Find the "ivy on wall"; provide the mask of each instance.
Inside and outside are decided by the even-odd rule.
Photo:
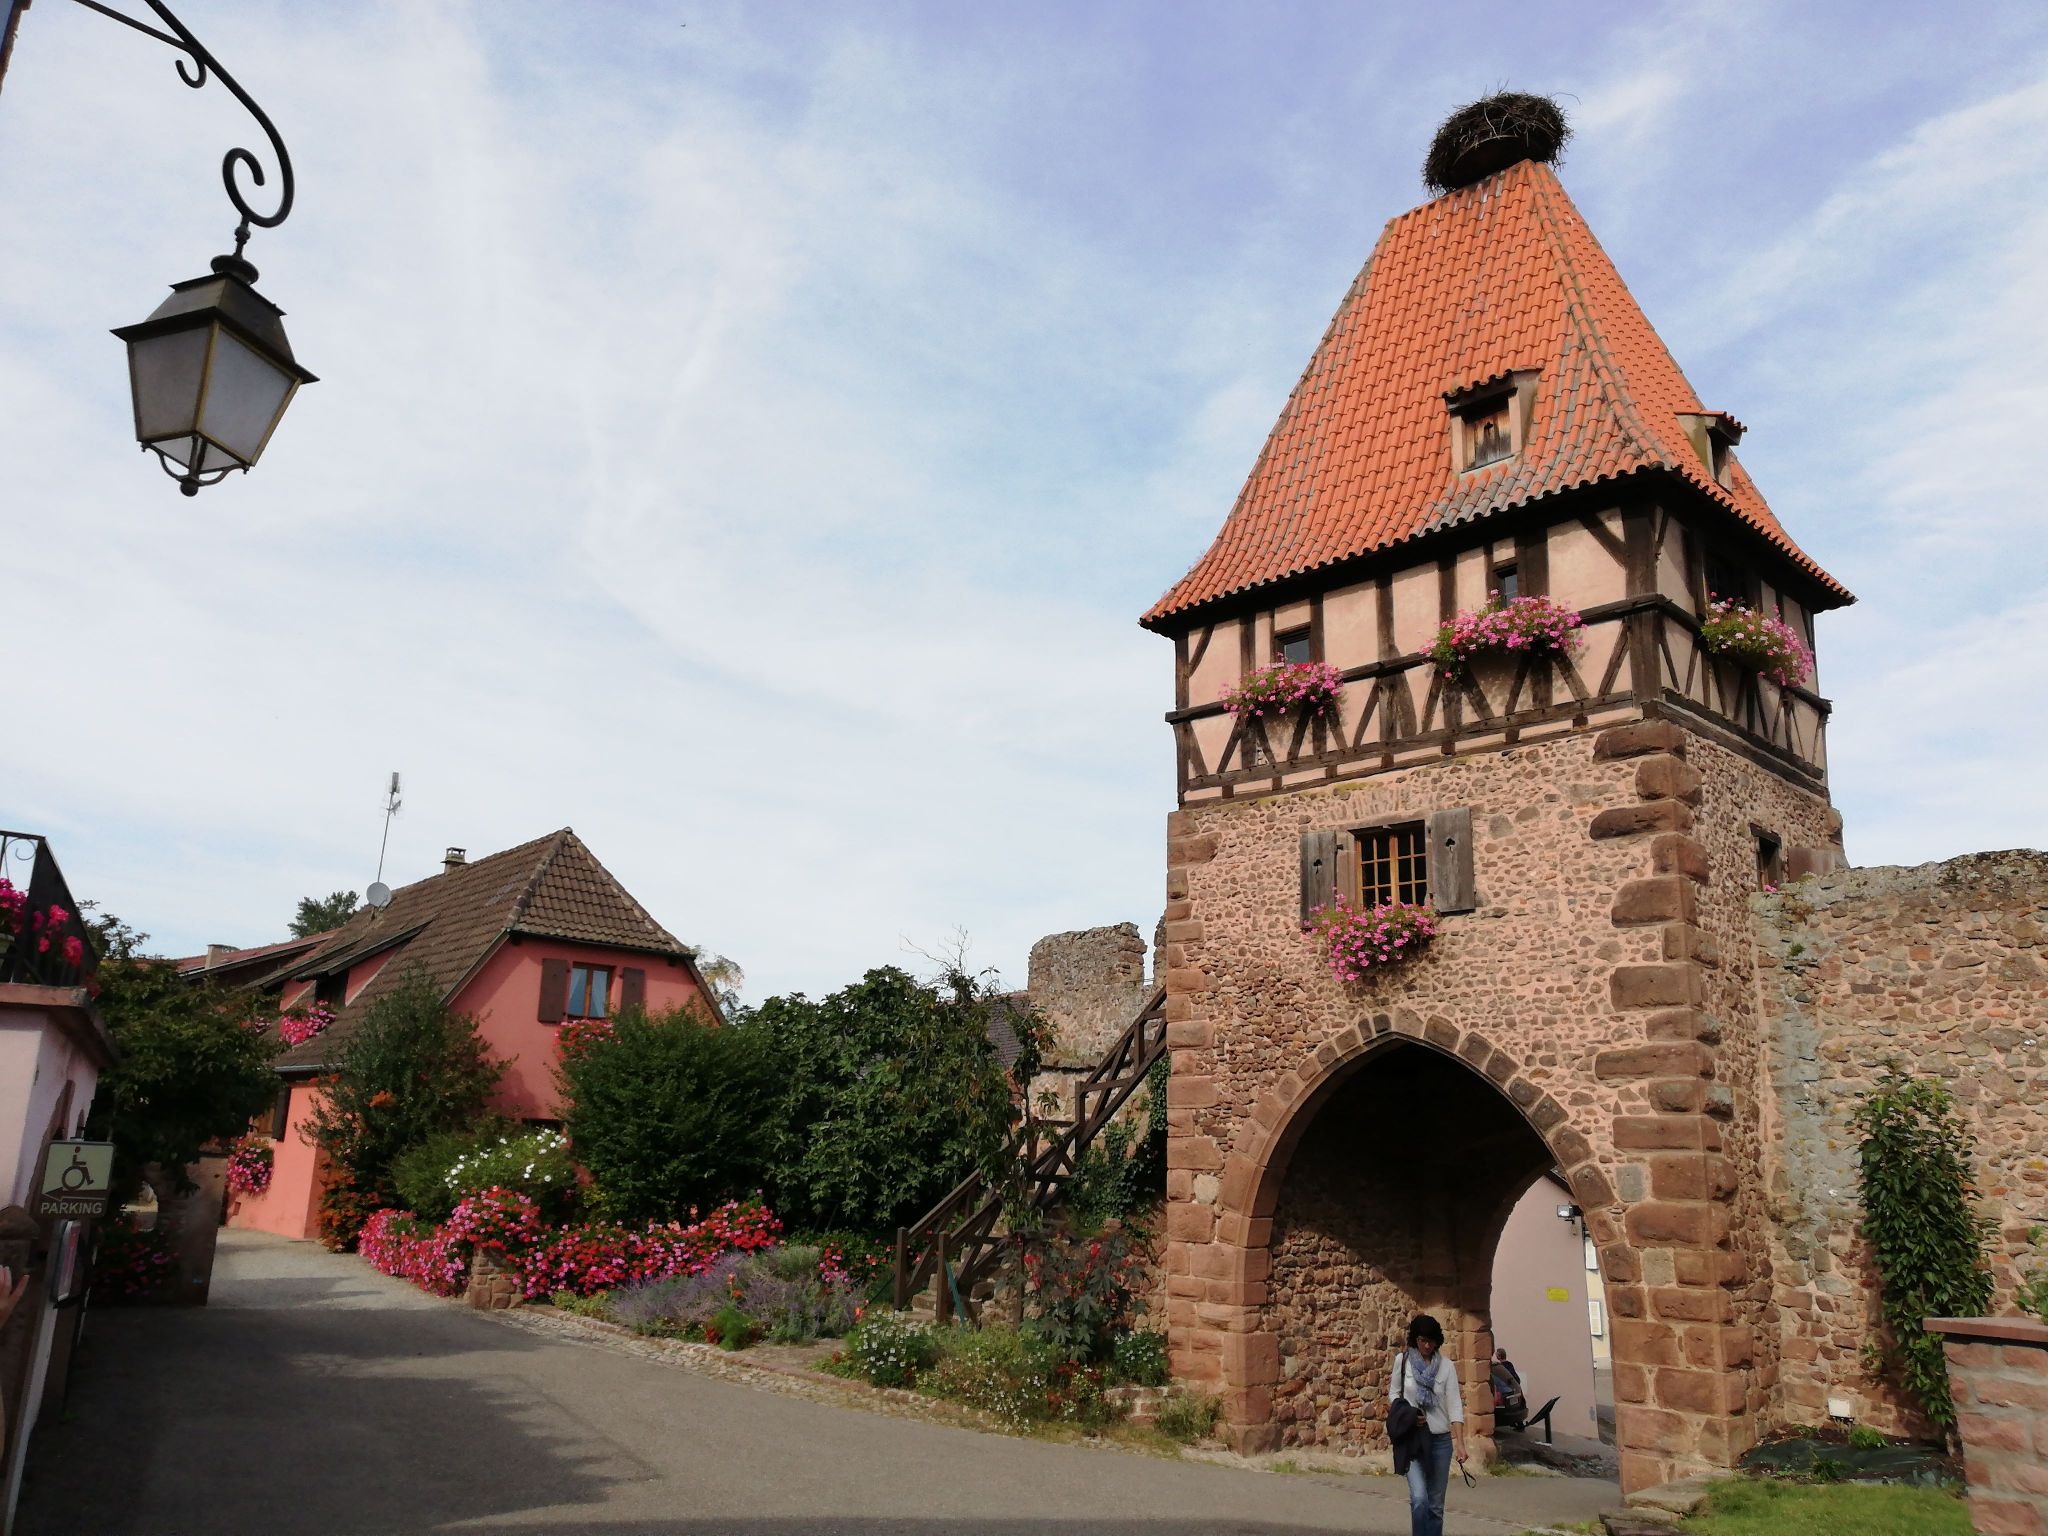
[[[1953,1435],[1956,1418],[1940,1337],[1926,1332],[1921,1324],[1927,1317],[1980,1315],[1990,1306],[1994,1283],[1984,1255],[1993,1224],[1975,1212],[1971,1137],[1947,1088],[1936,1080],[1912,1078],[1893,1062],[1851,1116],[1860,1134],[1862,1228],[1882,1283],[1881,1308],[1888,1338],[1873,1343],[1874,1362],[1919,1402],[1930,1423]]]

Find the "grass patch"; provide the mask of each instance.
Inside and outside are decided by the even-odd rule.
[[[1964,1499],[1940,1489],[1879,1485],[1807,1485],[1763,1479],[1733,1479],[1714,1484],[1704,1511],[1684,1523],[1686,1536],[1970,1536],[1972,1525]]]

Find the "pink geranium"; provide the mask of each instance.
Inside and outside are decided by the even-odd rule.
[[[1583,643],[1581,615],[1547,596],[1531,595],[1504,601],[1497,595],[1479,610],[1464,611],[1440,629],[1429,654],[1447,677],[1461,677],[1472,658],[1483,655],[1569,655]]]
[[[1302,930],[1323,946],[1333,976],[1341,982],[1358,982],[1374,972],[1413,957],[1440,933],[1440,916],[1428,905],[1394,902],[1367,908],[1354,907],[1341,896],[1328,905],[1313,909]]]
[[[1800,636],[1780,618],[1766,614],[1731,599],[1712,599],[1701,627],[1701,642],[1709,652],[1772,679],[1782,687],[1802,686],[1811,676],[1813,657]]]
[[[1224,688],[1220,699],[1226,711],[1235,716],[1278,717],[1297,713],[1314,718],[1328,717],[1343,689],[1342,673],[1328,662],[1277,662],[1249,673],[1239,684]]]

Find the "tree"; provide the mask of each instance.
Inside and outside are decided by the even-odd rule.
[[[345,890],[335,892],[324,898],[306,897],[300,899],[296,914],[289,926],[292,936],[303,938],[339,927],[355,913],[358,900],[356,892]]]
[[[614,1220],[661,1220],[759,1189],[775,1142],[782,1067],[770,1056],[766,1036],[711,1023],[694,1010],[679,1008],[653,1018],[634,1008],[619,1015],[608,1032],[583,1041],[565,1043],[559,1077],[565,1104],[565,1127],[576,1156],[592,1177],[597,1205]]]
[[[145,1165],[158,1164],[180,1189],[191,1187],[183,1172],[209,1143],[239,1135],[274,1099],[279,1083],[270,1063],[275,1041],[252,1025],[253,998],[189,983],[170,964],[135,957],[133,948],[143,937],[106,914],[91,920],[97,939],[114,939],[97,971],[98,1005],[119,1057],[98,1079],[87,1134],[116,1144],[116,1187],[126,1195],[139,1187]]]
[[[770,1199],[787,1221],[807,1227],[884,1233],[921,1215],[967,1172],[992,1169],[1013,1124],[1016,1102],[989,1037],[990,994],[953,966],[940,985],[923,984],[894,966],[870,970],[862,980],[816,1003],[801,995],[771,999],[738,1020],[736,1029],[764,1037],[785,1089],[769,1174]]]
[[[302,1134],[331,1160],[331,1182],[323,1194],[323,1238],[333,1247],[346,1247],[370,1212],[395,1200],[391,1165],[405,1152],[436,1133],[465,1126],[483,1116],[505,1067],[491,1058],[474,1018],[449,1010],[435,985],[416,970],[373,1004],[344,1040]]]
[[[700,950],[697,955],[698,969],[721,1012],[729,1019],[742,1009],[741,992],[746,974],[740,964],[732,958]]]

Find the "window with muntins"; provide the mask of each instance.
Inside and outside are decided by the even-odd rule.
[[[1426,824],[1419,821],[1387,827],[1367,829],[1354,833],[1354,861],[1357,905],[1367,908],[1395,903],[1420,904],[1429,901]]]
[[[575,965],[570,968],[566,1012],[567,1016],[578,1018],[602,1018],[607,1016],[611,975],[610,968]]]
[[[1512,561],[1495,566],[1491,574],[1491,590],[1503,603],[1512,602],[1521,595],[1520,580],[1518,566]]]
[[[1292,664],[1307,663],[1313,659],[1311,630],[1305,626],[1277,634],[1275,638],[1276,658],[1281,661]]]

